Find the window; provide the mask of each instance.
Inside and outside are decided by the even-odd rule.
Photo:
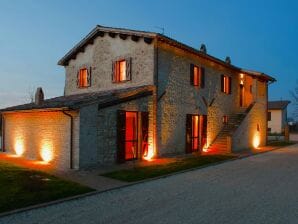
[[[91,83],[90,82],[90,71],[85,67],[80,69],[79,70],[77,76],[77,86],[80,88],[84,88],[89,87]]]
[[[268,117],[268,121],[271,121],[271,112],[268,112],[267,117]]]
[[[271,133],[271,130],[273,129],[269,128],[267,130],[268,133]]]
[[[250,85],[250,93],[252,93],[252,85]]]
[[[190,81],[193,86],[197,86],[201,88],[204,88],[205,76],[205,69],[203,67],[199,67],[195,65],[191,64],[190,69]]]
[[[130,62],[132,60],[128,59],[120,59],[122,60],[115,61],[113,64],[113,68],[112,81],[116,83],[123,82],[131,80]]]
[[[223,117],[223,124],[228,124],[228,117],[229,116],[225,115]]]
[[[207,141],[207,116],[205,115],[197,115],[187,114],[186,121],[186,153],[189,153],[197,151],[202,151],[202,150],[205,145]]]
[[[232,81],[231,77],[225,75],[221,75],[221,91],[226,94],[231,94]]]

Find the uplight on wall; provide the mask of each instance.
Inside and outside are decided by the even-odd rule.
[[[48,163],[48,162],[52,161],[54,156],[52,144],[50,142],[46,141],[44,142],[43,142],[40,152],[41,157],[43,161]]]
[[[14,148],[15,150],[15,152],[17,156],[21,156],[24,152],[25,151],[24,146],[24,142],[22,138],[17,138],[15,142]]]
[[[257,125],[257,129],[254,135],[253,140],[253,147],[257,149],[260,145],[261,138],[260,135],[260,127],[258,123]]]
[[[152,160],[152,159],[154,156],[154,150],[152,145],[149,145],[148,147],[148,151],[143,157],[144,159],[148,161]]]

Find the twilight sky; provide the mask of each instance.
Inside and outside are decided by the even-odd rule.
[[[47,98],[63,94],[64,80],[64,68],[57,65],[57,61],[71,48],[94,28],[96,24],[102,25],[161,32],[158,27],[163,27],[166,35],[196,48],[205,42],[209,54],[224,59],[227,55],[230,56],[233,64],[245,68],[261,71],[275,77],[279,81],[270,86],[269,95],[270,100],[290,99],[289,90],[294,89],[298,70],[297,56],[298,48],[298,1],[292,0],[269,1],[255,0],[240,1],[190,0],[130,0],[120,1],[111,0],[107,1],[75,0],[0,0],[0,108],[28,102],[28,93],[37,87],[42,86]]]

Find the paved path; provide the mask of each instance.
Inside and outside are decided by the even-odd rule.
[[[52,224],[59,223],[83,224],[94,223],[140,223],[144,224],[159,223],[192,223],[196,224],[225,223],[268,223],[272,224],[277,223],[298,223],[298,144],[271,152],[202,169],[116,190],[88,197],[22,213],[2,218],[0,222],[5,224],[46,223]]]

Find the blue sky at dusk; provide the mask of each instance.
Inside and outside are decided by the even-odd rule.
[[[166,35],[196,48],[205,42],[209,54],[222,59],[229,55],[234,65],[263,72],[273,76],[279,81],[269,87],[270,100],[290,99],[289,90],[294,89],[298,70],[297,56],[298,48],[298,1],[263,1],[259,0],[241,1],[216,1],[210,0],[202,1],[198,0],[190,1],[161,0],[139,1],[128,0],[124,1],[99,1],[43,0],[39,1],[19,0],[0,0],[0,84],[0,108],[28,102],[28,91],[42,85],[47,98],[63,94],[64,80],[64,68],[56,64],[59,59],[98,24],[102,25],[161,32],[157,27],[163,27]]]

